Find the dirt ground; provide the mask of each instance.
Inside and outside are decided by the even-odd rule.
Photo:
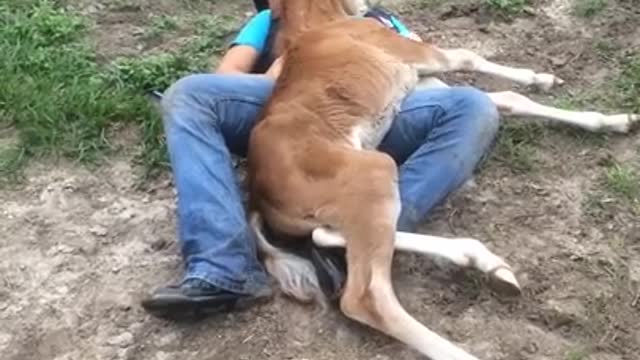
[[[175,238],[175,195],[168,173],[139,190],[129,154],[123,154],[95,170],[67,163],[31,165],[25,186],[0,191],[0,259],[0,357],[7,360],[146,359],[154,360],[281,359],[419,359],[420,355],[400,344],[343,318],[335,309],[319,321],[307,308],[278,296],[271,302],[242,312],[212,318],[198,323],[178,324],[155,319],[143,311],[138,302],[147,291],[178,279],[182,270]],[[481,275],[412,255],[397,255],[394,269],[397,292],[408,310],[433,330],[453,340],[483,360],[640,360],[640,220],[630,209],[613,201],[594,210],[589,199],[598,191],[603,162],[610,157],[640,170],[640,136],[613,136],[599,142],[581,132],[551,127],[539,129],[541,140],[535,148],[533,169],[519,172],[495,157],[480,170],[474,185],[458,193],[426,220],[421,230],[425,233],[479,238],[514,267],[524,289],[522,298],[502,299],[490,292]],[[572,16],[566,0],[536,1],[528,13],[509,21],[488,13],[485,8],[460,1],[419,8],[428,1],[394,2],[401,15],[418,33],[445,46],[463,46],[499,62],[557,73],[568,84],[552,94],[568,94],[609,80],[616,71],[592,44],[605,41],[616,52],[640,50],[640,13],[632,1],[614,2],[592,21]],[[155,1],[77,0],[68,2],[99,22],[94,36],[105,57],[166,49],[184,40],[180,32],[149,47],[142,43],[139,35],[149,24],[149,14],[166,14],[186,19],[197,14],[223,11],[245,17],[249,5],[219,1]],[[514,88],[513,84],[481,77],[457,76],[457,80],[470,82],[489,90]],[[532,94],[545,102],[555,101],[552,95]],[[526,119],[503,119],[510,122],[531,121]]]

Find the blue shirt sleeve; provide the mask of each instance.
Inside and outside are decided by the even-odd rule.
[[[388,10],[384,8],[380,7],[373,7],[363,16],[367,17],[371,17],[377,20],[389,28],[394,30],[402,36],[406,37],[410,37],[414,35],[412,31],[407,28],[397,17]]]
[[[412,33],[403,23],[394,16],[391,16],[391,20],[394,26],[400,35],[407,37],[411,35]]]
[[[260,53],[264,50],[270,29],[271,21],[271,10],[263,10],[250,19],[244,27],[240,31],[234,40],[231,42],[230,47],[238,45],[245,45],[253,47]]]

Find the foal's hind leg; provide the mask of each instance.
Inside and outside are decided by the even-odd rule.
[[[349,182],[344,183],[357,184],[353,189],[343,189],[330,217],[347,239],[346,249],[348,268],[347,280],[340,304],[344,314],[353,319],[370,326],[409,345],[434,360],[478,360],[460,348],[427,328],[406,312],[396,297],[392,286],[391,269],[394,246],[395,229],[400,209],[400,200],[397,185],[397,170],[394,161],[389,157],[380,153],[362,153],[354,154],[358,169],[349,173]]]
[[[598,112],[572,111],[561,109],[540,104],[521,94],[511,91],[487,93],[497,107],[501,115],[528,116],[551,120],[595,132],[604,131],[611,131],[621,133],[627,133],[635,126],[640,125],[640,115],[630,114],[624,114],[606,115]],[[450,86],[435,77],[428,77],[420,80],[417,87],[422,89],[435,88],[445,88]]]
[[[519,295],[521,291],[520,286],[509,265],[501,258],[489,250],[486,246],[476,239],[464,238],[456,239],[397,231],[395,235],[395,241],[394,246],[395,250],[424,254],[430,256],[447,259],[457,265],[464,267],[473,267],[488,275],[497,291],[506,295]],[[346,247],[346,241],[342,234],[323,228],[316,228],[313,233],[313,240],[316,245],[323,247]]]
[[[553,120],[562,123],[582,128],[591,131],[610,131],[622,133],[626,133],[634,126],[640,122],[640,115],[626,114],[607,115],[596,112],[570,111],[552,107],[540,104],[533,101],[527,97],[518,93],[510,91],[502,92],[490,93],[489,96],[499,109],[500,113],[505,115],[530,116]]]

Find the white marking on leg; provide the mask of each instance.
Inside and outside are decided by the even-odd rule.
[[[591,112],[571,111],[552,107],[540,104],[533,101],[527,97],[518,93],[510,91],[505,92],[489,93],[488,95],[496,105],[501,113],[506,115],[531,116],[552,120],[582,128],[591,131],[610,131],[622,133],[626,133],[631,129],[632,125],[640,120],[640,115],[626,114],[607,115],[596,112]]]

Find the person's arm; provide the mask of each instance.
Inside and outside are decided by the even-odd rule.
[[[397,16],[387,9],[380,6],[377,6],[370,9],[364,16],[374,18],[386,26],[392,29],[402,36],[417,41],[421,42],[423,41],[420,36],[408,29],[406,25],[401,22]]]
[[[284,60],[284,56],[280,56],[274,61],[268,70],[265,74],[267,76],[275,80],[276,79],[278,78],[281,72]]]
[[[391,15],[391,20],[398,33],[403,36],[411,39],[417,41],[421,42],[423,41],[420,36],[415,33],[407,28],[395,15]]]
[[[271,22],[271,11],[265,10],[254,16],[240,31],[219,63],[215,71],[217,73],[249,73],[255,64],[260,55],[264,50]]]
[[[215,70],[215,73],[224,74],[245,73],[249,73],[255,64],[260,54],[254,47],[246,45],[237,45],[230,48],[224,55]]]

